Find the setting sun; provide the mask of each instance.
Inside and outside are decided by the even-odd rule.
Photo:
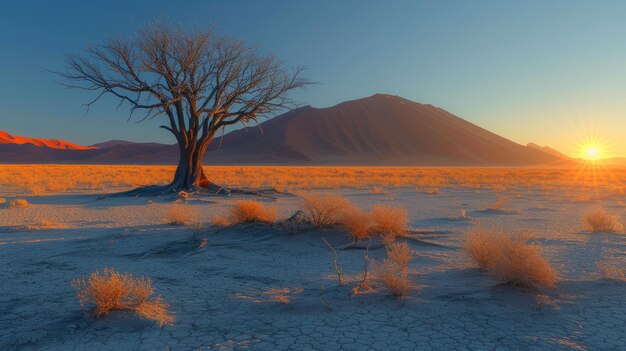
[[[597,160],[601,158],[601,152],[599,147],[594,145],[592,146],[587,146],[583,151],[583,157],[588,160],[593,160],[593,161]]]

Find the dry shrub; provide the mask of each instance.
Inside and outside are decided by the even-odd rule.
[[[368,191],[369,194],[376,195],[388,195],[389,193],[389,191],[380,186],[375,185],[371,187],[370,187]]]
[[[96,317],[104,316],[115,310],[127,310],[132,311],[145,318],[156,321],[160,326],[173,323],[175,319],[168,311],[168,305],[163,302],[160,296],[152,297],[154,293],[150,278],[135,278],[129,274],[121,274],[110,268],[105,268],[102,274],[97,271],[91,274],[87,280],[84,278],[72,280],[72,284],[78,289],[77,294],[81,306],[86,309],[93,304],[93,310]]]
[[[231,224],[256,222],[269,223],[274,223],[276,220],[278,210],[274,207],[266,207],[260,202],[253,200],[244,200],[240,201],[237,201],[229,213],[229,221]]]
[[[424,194],[431,195],[435,195],[439,194],[439,188],[426,188],[423,190]]]
[[[486,207],[487,210],[496,211],[501,211],[504,207],[506,204],[510,202],[510,199],[504,197],[500,197],[497,202],[496,202],[492,204],[488,204]]]
[[[218,227],[227,227],[231,225],[230,219],[226,216],[220,215],[218,215],[214,217],[211,222],[212,225]]]
[[[25,227],[25,229],[30,230],[55,229],[59,229],[66,228],[66,226],[62,224],[46,218],[41,218],[34,223]]]
[[[602,208],[596,208],[585,214],[584,218],[587,228],[593,232],[618,232],[623,230],[624,228],[619,215],[612,215],[608,213]]]
[[[513,237],[502,233],[491,233],[481,229],[477,229],[467,234],[465,248],[469,255],[477,264],[480,268],[488,272],[504,283],[533,288],[538,285],[554,289],[557,278],[556,273],[549,263],[541,254],[541,249],[539,245],[532,245],[527,243],[527,239],[517,236]]]
[[[344,226],[347,230],[351,238],[356,241],[368,239],[370,233],[369,233],[371,222],[369,214],[354,206],[351,206],[342,213],[339,223]]]
[[[348,200],[342,197],[321,197],[317,195],[304,195],[302,199],[303,211],[307,220],[314,226],[320,228],[326,228],[338,223],[339,220],[342,216],[344,211],[351,206]]]
[[[378,235],[396,237],[405,235],[407,226],[407,212],[405,209],[397,208],[387,208],[379,205],[375,205],[371,213],[371,220],[373,224],[372,228],[372,232]]]
[[[178,202],[174,202],[171,206],[166,215],[164,223],[171,225],[188,225],[193,222],[194,212],[190,206]]]
[[[374,279],[385,287],[393,296],[400,297],[404,296],[416,289],[416,285],[410,280],[408,272],[408,264],[413,257],[413,252],[407,243],[392,243],[387,246],[387,252],[388,258],[381,263],[372,261]]]
[[[415,289],[416,287],[409,277],[407,273],[400,270],[396,263],[391,260],[387,259],[380,263],[373,262],[373,273],[374,279],[388,290],[393,296],[400,297],[405,296]]]
[[[22,208],[27,207],[30,205],[28,201],[25,199],[16,199],[11,201],[10,200],[9,207],[12,208]]]
[[[394,262],[397,266],[401,272],[408,272],[408,263],[412,260],[413,256],[413,251],[407,243],[401,243],[395,242],[387,246],[387,254],[390,260]]]
[[[6,202],[6,198],[0,197],[0,205],[5,204]]]

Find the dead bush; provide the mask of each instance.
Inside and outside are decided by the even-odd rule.
[[[174,202],[171,206],[167,212],[164,220],[165,224],[174,225],[179,225],[183,226],[185,225],[189,225],[193,222],[193,218],[195,213],[191,206],[178,202]]]
[[[9,202],[9,208],[22,208],[30,206],[30,203],[25,199],[16,199]]]
[[[401,272],[408,272],[408,263],[412,260],[413,256],[413,251],[407,243],[402,243],[394,242],[387,246],[387,254],[389,259],[395,263]]]
[[[467,234],[465,248],[469,255],[481,269],[485,270],[504,283],[533,288],[540,286],[555,288],[557,277],[556,273],[549,263],[541,254],[541,249],[539,245],[532,245],[527,243],[528,240],[519,236],[511,236],[504,233],[488,232],[483,229],[477,229]]]
[[[385,287],[394,297],[401,297],[405,296],[415,289],[416,287],[406,272],[402,272],[396,263],[390,259],[386,259],[381,263],[373,262],[373,274],[375,281]]]
[[[407,212],[405,209],[397,208],[387,208],[380,205],[375,205],[371,213],[371,220],[373,224],[372,228],[372,232],[379,235],[396,237],[405,235],[407,226]]]
[[[104,316],[115,310],[127,310],[135,312],[140,316],[157,322],[161,326],[173,323],[175,319],[168,311],[168,305],[163,302],[160,296],[152,297],[154,293],[150,278],[135,278],[129,274],[121,274],[110,268],[105,268],[102,274],[97,271],[91,274],[87,280],[83,278],[73,280],[71,284],[77,288],[77,296],[82,307],[86,309],[92,307],[96,317]]]
[[[345,227],[348,232],[350,236],[354,241],[358,241],[367,239],[370,235],[369,234],[371,223],[370,215],[358,208],[353,206],[351,206],[343,211],[339,223]]]
[[[309,195],[304,195],[302,199],[303,211],[307,220],[314,226],[320,228],[326,228],[338,223],[343,214],[343,211],[351,206],[348,200],[342,197],[321,197],[317,195]]]
[[[255,200],[242,200],[236,202],[229,214],[229,220],[230,224],[258,222],[265,223],[274,223],[276,220],[278,210],[274,207],[267,207]]]
[[[624,228],[619,215],[612,215],[608,213],[602,208],[595,208],[585,214],[584,219],[587,228],[593,232],[621,232]]]

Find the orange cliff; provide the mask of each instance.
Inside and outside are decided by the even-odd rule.
[[[0,144],[31,144],[37,146],[41,146],[56,149],[79,150],[85,150],[96,149],[96,147],[90,146],[84,146],[75,144],[62,140],[54,139],[50,140],[39,138],[32,138],[17,136],[8,133],[0,130]]]

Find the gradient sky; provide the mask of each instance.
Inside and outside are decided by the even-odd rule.
[[[594,137],[606,144],[610,155],[626,156],[626,1],[402,1],[115,1],[15,1],[4,3],[0,18],[0,106],[0,129],[19,135],[64,139],[84,144],[113,139],[175,143],[174,139],[153,121],[141,123],[127,122],[127,109],[116,111],[113,99],[103,100],[85,116],[84,104],[92,96],[84,92],[66,89],[55,83],[56,77],[47,71],[63,69],[65,53],[81,53],[87,45],[112,36],[130,36],[136,28],[153,20],[168,19],[171,23],[191,27],[215,25],[218,31],[242,38],[258,46],[262,52],[273,53],[288,65],[306,65],[308,77],[322,83],[292,95],[302,104],[324,107],[380,92],[397,95],[419,102],[433,104],[496,133],[520,143],[534,142],[552,146],[571,155],[576,154],[582,141]]]

